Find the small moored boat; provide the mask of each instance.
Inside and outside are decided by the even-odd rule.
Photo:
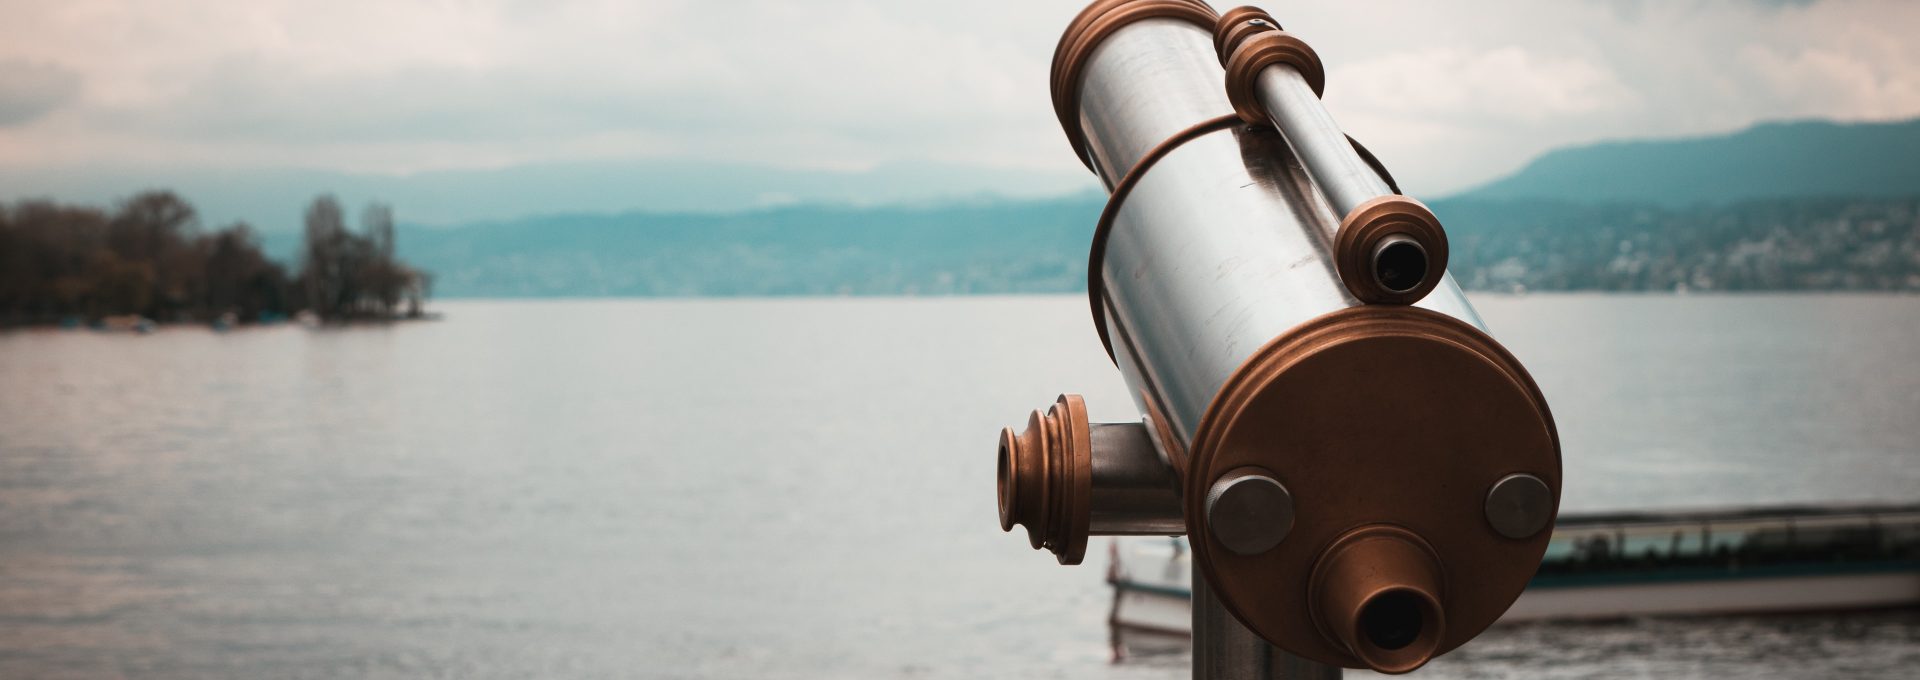
[[[1657,513],[1619,513],[1560,516],[1539,571],[1500,622],[1618,618],[1630,616],[1733,614],[1898,607],[1920,605],[1920,504],[1867,506],[1797,506]],[[1116,657],[1184,648],[1190,629],[1190,557],[1183,540],[1115,542],[1108,578],[1115,591],[1110,620]]]

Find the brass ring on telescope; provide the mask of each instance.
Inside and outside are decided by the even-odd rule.
[[[1421,299],[1436,287],[1445,272],[1449,257],[1448,238],[1436,216],[1424,204],[1413,198],[1395,194],[1377,197],[1358,206],[1342,219],[1335,236],[1334,255],[1337,271],[1343,283],[1356,298],[1371,304],[1411,304]],[[1426,264],[1420,280],[1410,288],[1394,290],[1381,281],[1374,271],[1375,250],[1386,240],[1397,235],[1411,239],[1425,254]]]
[[[1317,96],[1323,95],[1326,80],[1324,68],[1317,54],[1306,42],[1288,32],[1276,30],[1257,32],[1245,38],[1233,51],[1226,64],[1225,88],[1229,99],[1237,113],[1251,125],[1272,126],[1271,119],[1255,95],[1254,87],[1259,73],[1268,66],[1284,65],[1297,69]]]
[[[1393,193],[1398,194],[1402,193],[1396,181],[1378,158],[1372,152],[1350,135],[1345,136],[1358,156],[1374,171]]]
[[[1033,411],[1026,429],[1018,433],[1006,427],[1000,435],[997,472],[997,498],[1002,529],[1010,533],[1015,525],[1026,526],[1032,548],[1050,550],[1062,565],[1074,565],[1082,562],[1090,530],[1091,460],[1092,445],[1086,405],[1080,395],[1066,394],[1045,411]]]
[[[1235,49],[1247,38],[1254,34],[1269,31],[1283,30],[1280,24],[1270,15],[1260,8],[1249,6],[1239,6],[1222,13],[1215,26],[1214,33],[1215,48],[1223,68]]]

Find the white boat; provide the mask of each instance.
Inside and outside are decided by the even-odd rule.
[[[1499,622],[1602,619],[1636,616],[1744,614],[1770,612],[1854,610],[1920,605],[1920,506],[1808,506],[1680,512],[1560,516],[1538,574]],[[1191,563],[1184,539],[1115,541],[1108,576],[1114,590],[1110,624],[1115,658],[1185,649],[1190,629]]]

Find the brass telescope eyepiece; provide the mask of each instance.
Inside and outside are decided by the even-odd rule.
[[[1033,411],[1024,430],[1003,429],[999,440],[996,488],[1001,528],[1010,532],[1017,525],[1026,527],[1031,547],[1052,552],[1061,564],[1080,564],[1090,535],[1178,535],[1184,532],[1174,474],[1159,453],[1146,426],[1139,423],[1089,424],[1085,402],[1079,395],[1061,395],[1050,408]]]
[[[1310,586],[1312,615],[1321,632],[1373,670],[1385,673],[1405,673],[1418,668],[1434,656],[1447,632],[1441,593],[1444,581],[1437,557],[1421,538],[1409,531],[1388,525],[1376,525],[1351,531],[1323,553],[1314,569]]]
[[[1091,511],[1091,435],[1084,402],[1078,395],[1062,395],[1051,408],[1032,412],[1026,429],[1016,434],[1010,427],[1001,432],[998,460],[997,490],[1001,529],[1010,532],[1016,524],[1026,527],[1032,548],[1051,551],[1062,565],[1080,564],[1085,552]]]

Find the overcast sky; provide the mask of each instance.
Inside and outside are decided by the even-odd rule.
[[[226,0],[0,0],[0,168],[17,172],[56,168],[306,168],[389,174],[585,160],[692,159],[809,168],[864,169],[880,163],[935,162],[1082,175],[1051,114],[1046,81],[1051,50],[1062,27],[1083,2],[842,0],[700,2],[484,0],[454,2]],[[1810,117],[1879,121],[1920,115],[1920,3],[1881,0],[1806,2],[1645,1],[1523,2],[1392,0],[1377,2],[1267,2],[1268,10],[1314,45],[1330,68],[1327,105],[1350,133],[1368,143],[1416,195],[1437,196],[1502,175],[1551,147],[1606,139],[1728,132],[1761,120]]]

